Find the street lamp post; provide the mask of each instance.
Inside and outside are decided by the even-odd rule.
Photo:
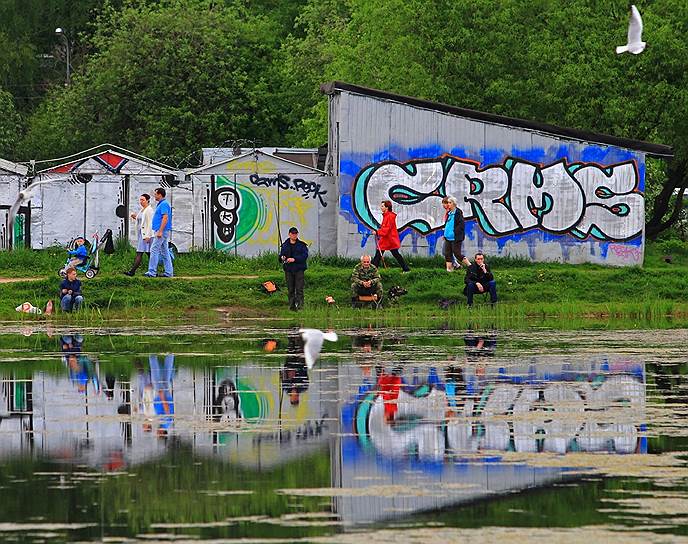
[[[70,60],[70,45],[69,40],[66,33],[62,28],[59,27],[55,29],[55,35],[63,37],[65,41],[66,57],[66,85],[69,86],[70,84],[70,73],[71,69]]]

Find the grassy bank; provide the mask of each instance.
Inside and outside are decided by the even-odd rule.
[[[255,318],[324,325],[328,322],[350,323],[353,327],[362,324],[421,326],[429,321],[459,327],[478,322],[498,326],[515,326],[542,323],[548,326],[572,326],[668,327],[688,325],[688,298],[685,291],[688,274],[688,247],[678,241],[649,245],[644,267],[614,268],[592,265],[568,265],[509,259],[489,259],[498,282],[500,304],[494,309],[478,301],[476,308],[468,311],[462,294],[464,273],[445,273],[441,259],[410,259],[412,272],[403,275],[392,259],[381,271],[385,288],[400,284],[409,291],[397,304],[378,312],[349,309],[349,277],[355,261],[341,258],[312,258],[306,277],[306,309],[296,316],[287,310],[285,280],[274,254],[248,259],[212,252],[197,252],[179,256],[175,262],[176,279],[129,277],[122,274],[133,260],[133,251],[120,251],[111,256],[102,256],[100,273],[92,280],[83,280],[87,308],[78,315],[56,315],[52,321],[73,321],[96,324],[105,320],[150,320],[154,322],[196,321],[203,322],[233,318]],[[0,319],[7,321],[44,319],[17,313],[14,308],[25,300],[42,307],[49,298],[56,298],[59,280],[57,272],[64,260],[64,251],[50,249],[43,251],[20,250],[0,253],[0,279],[24,280],[0,284]],[[272,295],[263,294],[259,285],[266,280],[274,280],[282,290]],[[457,302],[447,310],[441,309],[437,303],[441,298]],[[328,295],[335,297],[337,305],[329,308],[323,300]],[[671,263],[665,262],[665,255],[671,255]]]

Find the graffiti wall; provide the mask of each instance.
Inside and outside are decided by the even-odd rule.
[[[524,128],[469,118],[457,114],[342,90],[330,95],[330,159],[339,181],[338,254],[354,256],[375,251],[374,231],[381,225],[380,201],[392,201],[405,252],[425,256],[441,255],[445,212],[441,203],[443,196],[455,196],[466,220],[465,253],[472,254],[479,250],[489,255],[524,257],[535,261],[590,262],[618,265],[642,265],[644,246],[644,201],[645,153],[636,149],[588,142]]]
[[[197,226],[194,239],[195,247],[210,248],[246,256],[278,251],[280,240],[286,240],[288,229],[292,226],[298,226],[300,238],[308,244],[311,252],[329,254],[334,252],[336,202],[333,180],[317,170],[257,151],[205,167],[191,173],[194,193]]]
[[[137,241],[136,222],[129,216],[139,210],[139,196],[145,193],[153,196],[156,187],[165,187],[173,214],[171,241],[180,252],[189,251],[193,248],[218,250],[248,256],[277,251],[291,226],[297,226],[303,239],[313,253],[334,254],[336,250],[336,194],[333,178],[316,169],[272,156],[259,150],[198,169],[187,174],[116,151],[107,150],[39,172],[30,182],[39,182],[30,201],[20,209],[15,228],[18,241],[25,239],[34,250],[67,244],[77,236],[90,238],[111,228],[115,238],[127,238],[134,247]],[[24,176],[0,176],[0,231],[3,248],[8,247],[7,212],[28,179]]]

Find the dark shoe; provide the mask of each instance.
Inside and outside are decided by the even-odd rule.
[[[136,274],[132,271],[126,271],[122,273],[124,273],[124,275],[130,276],[128,277],[132,277]]]
[[[145,272],[144,277],[153,278],[158,276],[150,274],[148,273],[146,273]]]

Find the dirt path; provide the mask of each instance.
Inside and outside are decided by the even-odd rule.
[[[216,278],[221,279],[256,279],[260,277],[257,275],[204,275],[202,276],[176,276],[172,279],[198,280],[205,279],[212,279]],[[18,277],[12,278],[4,277],[0,277],[0,284],[9,283],[39,281],[45,279],[40,277]]]
[[[31,277],[9,278],[1,278],[0,276],[0,284],[7,283],[11,283],[27,281],[39,281],[45,278]]]

